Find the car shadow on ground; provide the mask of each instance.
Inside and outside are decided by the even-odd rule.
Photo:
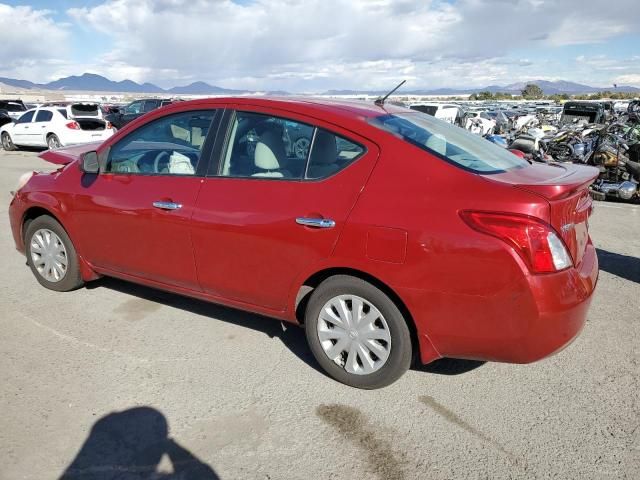
[[[636,283],[640,283],[640,258],[619,254],[598,248],[597,252],[600,270],[602,270],[617,276]]]
[[[314,358],[307,344],[304,329],[294,325],[286,324],[284,328],[281,322],[268,317],[172,293],[109,277],[103,277],[86,285],[90,289],[103,287],[143,299],[211,318],[265,333],[269,338],[277,338],[298,358],[317,371],[326,375]],[[417,362],[412,366],[412,370],[443,375],[460,375],[471,371],[481,366],[486,362],[443,358],[426,365]]]
[[[422,372],[450,376],[452,376],[464,374],[474,370],[484,365],[486,362],[482,361],[447,358],[442,358],[425,365],[414,365],[413,370]]]
[[[281,322],[268,317],[180,295],[167,292],[109,277],[103,277],[87,284],[87,288],[91,289],[99,287],[103,287],[146,300],[186,311],[195,314],[211,318],[265,333],[270,338],[277,338],[295,355],[301,360],[319,372],[325,374],[317,363],[307,345],[304,330],[295,325],[287,324],[283,327]]]
[[[121,479],[152,480],[172,479],[195,480],[219,480],[219,477],[211,467],[197,458],[174,439],[169,436],[169,427],[165,416],[159,411],[150,407],[142,406],[108,414],[96,421],[80,450],[61,476],[59,480],[112,480]]]

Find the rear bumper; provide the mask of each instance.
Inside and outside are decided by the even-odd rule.
[[[111,137],[114,133],[113,129],[109,129],[93,131],[75,130],[68,129],[58,137],[63,146],[68,146],[72,145],[85,144],[95,142],[101,142]]]
[[[509,290],[498,292],[492,298],[450,294],[435,296],[414,290],[402,291],[416,322],[419,336],[421,360],[426,363],[440,357],[445,357],[516,363],[530,363],[547,357],[563,349],[575,339],[585,324],[588,310],[598,277],[598,262],[594,246],[589,243],[579,266],[555,274],[537,275],[526,274],[520,279],[515,279]],[[432,315],[434,300],[441,304],[440,312],[447,311],[447,318],[436,318]]]

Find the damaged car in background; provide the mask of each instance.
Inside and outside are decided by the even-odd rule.
[[[35,147],[45,147],[51,149],[72,145],[103,141],[112,136],[115,131],[110,123],[103,118],[99,105],[87,103],[72,103],[70,104],[51,104],[27,111],[14,122],[3,125],[0,129],[0,141],[4,149],[10,151],[22,146]]]

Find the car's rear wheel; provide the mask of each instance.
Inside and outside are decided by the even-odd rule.
[[[57,291],[68,291],[76,289],[84,284],[80,273],[79,262],[76,251],[69,237],[63,227],[52,217],[44,215],[37,218],[29,223],[25,233],[25,242],[27,262],[38,282],[46,288]]]
[[[53,150],[61,147],[61,144],[58,137],[54,134],[50,134],[47,138],[47,145],[50,150]]]
[[[10,136],[7,132],[3,132],[2,134],[1,141],[3,149],[7,151],[12,151],[16,150],[16,147],[12,140]]]
[[[350,386],[366,389],[381,388],[394,382],[409,368],[412,357],[412,344],[408,326],[401,312],[392,300],[382,291],[370,283],[358,278],[344,275],[337,275],[322,282],[313,292],[305,313],[305,327],[308,343],[318,363],[331,377]]]

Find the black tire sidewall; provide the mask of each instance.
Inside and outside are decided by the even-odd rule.
[[[392,383],[402,376],[410,366],[412,357],[412,343],[409,329],[403,315],[392,300],[383,292],[373,285],[361,279],[345,275],[337,275],[326,280],[317,287],[310,298],[305,314],[305,332],[309,346],[315,358],[328,375],[340,382],[353,387],[365,389],[374,389],[383,387]],[[358,375],[349,373],[327,357],[320,343],[317,333],[318,317],[323,306],[333,297],[350,294],[356,295],[365,299],[376,307],[383,315],[390,330],[391,338],[391,353],[386,363],[380,370],[368,375]]]
[[[61,147],[60,146],[60,143],[58,137],[54,134],[52,134],[47,137],[47,145],[48,149],[57,148]],[[50,146],[50,142],[55,139],[55,146],[53,147]]]
[[[27,258],[27,262],[33,274],[38,282],[47,289],[62,292],[75,290],[84,284],[80,272],[78,256],[74,246],[65,230],[56,220],[49,216],[44,215],[33,220],[28,226],[24,235],[25,251]],[[31,239],[35,232],[41,229],[47,229],[53,231],[62,241],[66,249],[68,262],[67,271],[64,278],[58,282],[50,282],[43,278],[34,266],[31,256],[30,245],[31,247]]]
[[[0,139],[0,143],[2,144],[2,148],[6,150],[7,151],[12,151],[16,150],[16,147],[12,140],[10,135],[7,132],[3,132],[2,136]],[[5,143],[4,139],[6,138],[7,139],[8,147],[5,147]]]

